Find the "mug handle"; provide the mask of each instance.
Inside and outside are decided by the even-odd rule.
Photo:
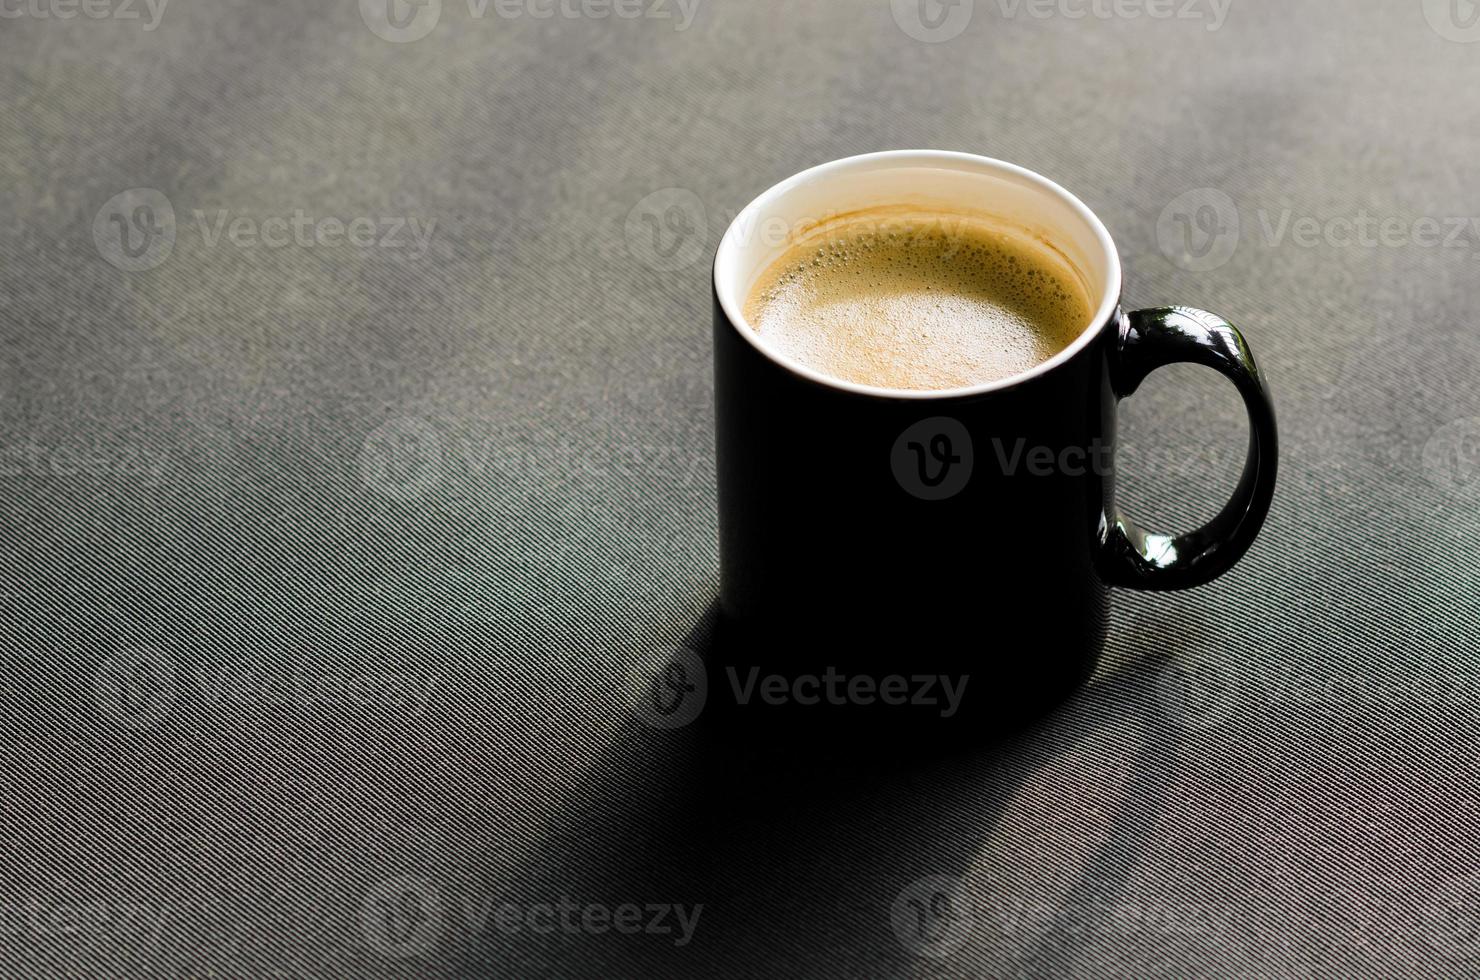
[[[1174,591],[1206,584],[1232,568],[1250,547],[1263,525],[1273,498],[1278,465],[1278,436],[1273,402],[1247,343],[1234,326],[1215,314],[1185,306],[1134,311],[1124,319],[1119,345],[1111,359],[1110,374],[1114,395],[1121,401],[1134,393],[1153,370],[1173,363],[1191,363],[1211,367],[1232,381],[1244,399],[1250,423],[1249,447],[1243,473],[1232,498],[1219,515],[1201,529],[1177,537],[1145,531],[1117,511],[1107,514],[1102,525],[1101,578],[1110,585],[1153,591]]]

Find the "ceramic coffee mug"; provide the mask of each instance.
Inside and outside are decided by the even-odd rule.
[[[1121,308],[1122,271],[1115,245],[1102,222],[1072,194],[1042,176],[998,160],[953,152],[901,151],[857,156],[816,167],[770,188],[740,213],[719,244],[713,275],[720,553],[720,624],[726,630],[710,692],[728,689],[730,679],[827,670],[868,677],[970,675],[975,717],[1000,720],[1057,700],[1092,671],[1106,636],[1109,589],[1179,590],[1204,584],[1232,568],[1255,540],[1269,509],[1275,487],[1278,449],[1274,407],[1250,349],[1237,329],[1217,315],[1182,306],[1125,313]],[[782,356],[747,324],[742,314],[749,288],[798,234],[829,216],[892,203],[981,212],[1040,236],[1066,255],[1088,286],[1094,313],[1083,333],[1060,354],[1015,377],[960,390],[918,391],[879,389],[832,378]],[[1159,366],[1184,362],[1210,366],[1234,383],[1246,403],[1250,425],[1247,461],[1231,500],[1207,526],[1181,534],[1143,529],[1115,506],[1116,408]]]

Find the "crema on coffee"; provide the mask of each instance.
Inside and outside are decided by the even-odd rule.
[[[1087,289],[1069,261],[1052,246],[1019,229],[979,216],[901,207],[879,207],[836,218],[795,243],[766,270],[752,288],[743,312],[748,323],[772,349],[821,373],[850,382],[889,389],[942,390],[983,384],[1021,374],[1061,352],[1089,326],[1093,308]]]

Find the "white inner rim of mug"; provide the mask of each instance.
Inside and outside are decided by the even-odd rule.
[[[1046,373],[1078,354],[1114,313],[1121,291],[1121,266],[1113,241],[1102,223],[1080,200],[1048,179],[1017,166],[986,157],[946,151],[908,150],[876,153],[843,159],[807,170],[767,190],[741,212],[727,230],[716,254],[714,280],[719,303],[733,326],[757,350],[787,370],[829,387],[868,395],[902,399],[939,399],[976,395],[1004,389]],[[945,390],[904,390],[857,384],[819,372],[772,349],[743,317],[744,304],[757,279],[795,242],[822,222],[860,209],[899,204],[950,213],[968,212],[988,216],[1049,242],[1067,258],[1082,278],[1091,297],[1098,297],[1093,317],[1073,343],[1052,358],[1020,374],[981,385]]]

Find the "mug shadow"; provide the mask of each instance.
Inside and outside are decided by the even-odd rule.
[[[912,975],[924,962],[890,918],[907,888],[926,876],[965,877],[1024,782],[1113,718],[1051,709],[1011,728],[952,741],[921,732],[894,738],[889,731],[850,727],[846,739],[807,740],[818,728],[737,724],[720,714],[673,731],[655,730],[634,720],[626,738],[609,745],[574,795],[561,824],[545,828],[537,861],[526,861],[513,879],[486,882],[489,893],[517,901],[568,899],[578,905],[670,905],[669,931],[630,935],[506,934],[489,927],[469,939],[458,975],[494,977],[522,971],[563,976],[636,977],[724,973],[754,975],[784,963],[791,974]],[[713,605],[688,636],[688,646],[707,659],[723,641]],[[1087,868],[1080,887],[1115,888],[1116,864],[1104,853]],[[1050,967],[1061,960],[1046,942],[1024,950],[1025,961]],[[1140,683],[1101,672],[1090,683],[1116,686]],[[1131,673],[1155,672],[1157,664],[1137,661]],[[1121,806],[1114,820],[1131,819]]]
[[[1198,930],[1218,923],[1202,921],[1205,910],[1139,906],[1139,900],[1127,901],[1130,881],[1158,830],[1144,807],[1133,803],[1153,799],[1165,791],[1165,774],[1176,770],[1178,755],[1191,736],[1183,726],[1200,699],[1211,695],[1217,707],[1231,707],[1217,700],[1227,692],[1174,690],[1168,683],[1180,669],[1200,630],[1196,623],[1185,623],[1173,646],[1142,638],[1130,658],[1097,673],[1091,684],[1097,709],[1080,738],[1100,727],[1125,724],[1124,709],[1137,703],[1153,708],[1138,720],[1149,723],[1119,794],[1095,846],[1080,858],[1071,881],[1057,896],[1050,915],[1026,927],[1019,921],[1013,933],[1018,945],[1012,958],[1015,971],[1028,976],[1073,976],[1086,969],[1077,960],[1086,953],[1085,934],[1120,932],[1116,940],[1214,942],[1217,936],[1185,934],[1177,938],[1175,930]],[[1136,630],[1129,635],[1147,637],[1146,631]]]

